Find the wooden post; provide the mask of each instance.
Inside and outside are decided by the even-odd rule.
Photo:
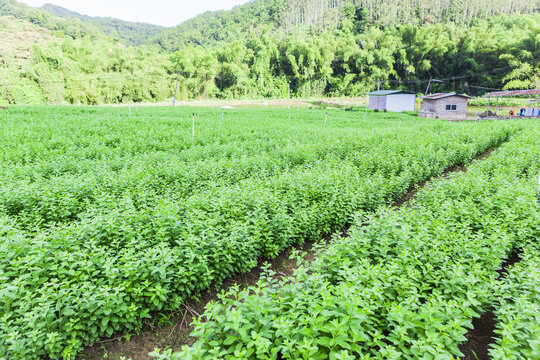
[[[193,112],[192,119],[192,142],[194,142],[195,134],[195,115]]]
[[[288,83],[288,100],[290,100],[290,93],[291,87],[290,83]]]
[[[175,106],[175,104],[177,93],[178,86],[179,82],[179,78],[181,70],[179,69],[177,77],[175,89],[173,101],[173,106]]]
[[[427,96],[429,91],[432,79],[432,77],[430,77],[430,80],[429,80],[425,95],[426,96]]]

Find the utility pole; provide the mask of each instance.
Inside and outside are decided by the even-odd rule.
[[[430,79],[428,83],[427,89],[426,90],[425,95],[426,97],[429,93],[429,90],[432,82],[440,83],[444,82],[443,81],[435,79],[434,80],[431,76]]]
[[[175,106],[176,99],[178,86],[179,82],[179,78],[181,70],[179,69],[177,77],[175,90],[174,95],[173,102],[173,106]]]

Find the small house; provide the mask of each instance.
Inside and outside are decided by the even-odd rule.
[[[380,90],[368,93],[369,97],[369,104],[368,108],[372,110],[397,112],[410,111],[414,111],[415,109],[416,94],[411,92],[399,90]]]
[[[453,120],[464,120],[466,117],[469,96],[452,93],[438,93],[423,97],[422,107],[419,113],[419,117]]]

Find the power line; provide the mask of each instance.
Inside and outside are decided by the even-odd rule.
[[[516,68],[516,66],[506,66],[508,67],[497,68],[492,70],[481,72],[452,77],[439,79],[439,80],[444,81],[450,81],[464,79],[472,77],[476,77],[478,76],[491,74]],[[388,80],[385,82],[392,83],[425,83],[431,81],[428,79],[411,79],[409,80]],[[538,59],[533,59],[528,61],[524,61],[524,63],[533,63],[540,60],[540,58],[536,58]]]
[[[504,89],[491,88],[487,87],[477,86],[470,86],[471,88],[475,88],[488,90],[497,91],[504,91]]]

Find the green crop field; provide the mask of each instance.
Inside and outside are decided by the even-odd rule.
[[[538,247],[540,213],[536,191],[540,161],[538,125],[529,121],[454,123],[395,114],[332,110],[321,109],[224,110],[216,108],[106,107],[13,107],[0,113],[0,359],[73,359],[87,345],[125,331],[136,331],[161,313],[178,309],[186,300],[232,276],[250,271],[263,259],[271,259],[296,244],[317,240],[352,223],[351,237],[334,240],[309,269],[301,266],[294,277],[278,284],[264,276],[257,287],[240,292],[235,289],[210,306],[196,330],[199,341],[180,357],[204,359],[250,358],[265,359],[416,359],[453,358],[471,322],[489,303],[496,303],[500,338],[492,353],[502,359],[514,353],[530,359],[538,355]],[[388,208],[416,185],[452,167],[466,164],[479,154],[501,145],[493,157],[474,163],[468,173],[436,182],[421,193],[414,206],[397,211]],[[521,250],[523,261],[501,282],[495,278],[504,260],[515,250]]]

